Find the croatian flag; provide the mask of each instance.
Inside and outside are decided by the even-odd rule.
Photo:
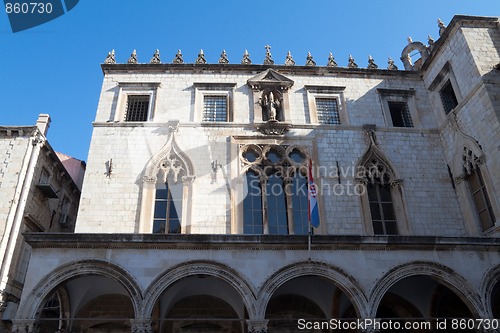
[[[320,224],[319,216],[319,212],[317,202],[317,188],[312,175],[312,159],[310,159],[309,162],[308,178],[309,188],[309,193],[308,197],[309,201],[309,221],[313,227],[318,228]]]

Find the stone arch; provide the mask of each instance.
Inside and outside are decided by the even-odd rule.
[[[260,319],[265,318],[267,306],[271,298],[278,288],[288,281],[301,276],[311,275],[325,278],[332,282],[346,294],[352,303],[358,316],[365,318],[365,311],[367,300],[360,285],[354,277],[349,275],[341,269],[321,262],[308,262],[298,262],[283,268],[276,272],[264,282],[258,293],[256,318]]]
[[[372,181],[375,177],[379,177],[383,180],[387,176],[391,181],[395,181],[400,179],[399,175],[395,168],[394,168],[392,164],[375,142],[375,135],[372,131],[368,131],[369,139],[370,140],[368,148],[362,156],[358,161],[356,165],[356,170],[359,174],[359,172],[363,171],[363,178],[365,177]],[[376,160],[376,163],[372,162]],[[361,175],[357,175],[358,177]]]
[[[485,314],[484,318],[494,318],[492,311],[492,307],[491,298],[494,289],[496,285],[500,283],[500,265],[497,265],[486,272],[483,277],[481,282],[480,291],[481,298],[484,306]]]
[[[405,69],[411,71],[415,70],[419,70],[421,65],[425,62],[429,54],[428,48],[424,44],[420,42],[413,42],[411,41],[403,50],[401,54],[401,59],[404,65]],[[410,55],[412,51],[418,51],[422,57],[413,63],[412,63]]]
[[[173,284],[183,278],[198,275],[208,275],[218,278],[227,283],[237,291],[241,297],[250,318],[252,318],[255,312],[255,292],[252,288],[239,273],[235,271],[231,268],[221,263],[206,261],[193,261],[181,264],[164,271],[158,275],[145,291],[145,295],[142,314],[143,318],[150,318],[155,304],[161,295]]]
[[[454,143],[455,149],[452,156],[452,162],[450,166],[452,172],[455,177],[464,177],[470,166],[464,165],[468,163],[480,165],[485,161],[485,156],[478,142],[472,137],[463,131],[458,124],[456,116],[451,116],[450,121],[454,136]],[[470,156],[465,156],[464,154],[468,154]]]
[[[469,309],[474,316],[479,317],[484,313],[482,302],[476,289],[461,276],[450,268],[434,262],[423,262],[417,261],[404,264],[394,267],[376,281],[369,295],[369,317],[376,318],[376,312],[384,295],[388,292],[390,288],[400,281],[408,277],[420,275],[430,277],[434,279],[452,290],[464,303]]]
[[[142,301],[142,291],[139,285],[128,271],[114,263],[108,261],[98,260],[82,260],[68,263],[55,269],[40,280],[22,303],[16,315],[17,319],[35,319],[36,313],[41,304],[51,291],[62,283],[71,279],[86,275],[97,275],[109,278],[121,284],[129,293],[136,318],[140,311],[140,305]]]
[[[368,147],[365,152],[356,164],[356,172],[355,181],[365,189],[363,194],[359,196],[362,212],[365,233],[371,235],[377,233],[372,220],[368,191],[370,185],[381,188],[388,187],[390,192],[397,229],[396,231],[390,231],[402,235],[411,235],[411,227],[407,213],[407,205],[404,194],[403,181],[400,177],[398,172],[390,161],[385,155],[376,142],[375,129],[374,125],[365,125],[364,127],[368,140]]]
[[[170,174],[173,176],[174,183],[178,181],[179,177],[190,177],[194,176],[194,170],[192,162],[189,158],[178,146],[175,139],[175,133],[176,129],[172,129],[170,136],[165,144],[148,162],[146,166],[143,178],[145,182],[155,183],[161,173],[164,183]]]

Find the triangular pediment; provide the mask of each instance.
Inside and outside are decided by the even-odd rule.
[[[261,87],[278,86],[286,89],[290,87],[294,84],[294,81],[281,74],[274,70],[270,68],[266,70],[247,80],[247,82],[252,88],[256,88],[260,90]]]

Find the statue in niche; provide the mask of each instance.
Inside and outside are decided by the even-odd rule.
[[[262,115],[263,121],[270,121],[274,122],[279,121],[284,121],[284,117],[283,102],[282,94],[278,91],[274,90],[275,91],[264,91],[260,101],[262,109]]]

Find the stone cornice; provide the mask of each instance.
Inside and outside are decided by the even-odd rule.
[[[248,65],[236,64],[154,64],[145,63],[141,64],[101,64],[101,68],[104,74],[123,73],[134,73],[138,72],[145,73],[201,73],[206,72],[211,74],[218,73],[241,73],[253,75],[271,68],[281,74],[294,75],[292,74],[305,75],[333,76],[346,75],[351,75],[365,77],[370,76],[378,76],[413,77],[420,80],[420,76],[419,72],[400,70],[375,69],[319,66],[293,66],[252,64]]]
[[[183,122],[178,124],[178,128],[227,128],[257,131],[256,127],[261,125],[263,123],[256,123],[226,122]],[[125,128],[148,127],[155,128],[168,127],[170,126],[168,122],[156,122],[149,121],[145,122],[92,122],[93,127],[106,127]],[[293,124],[293,130],[327,130],[350,131],[360,131],[364,132],[363,126],[353,125],[345,125],[311,124]],[[401,132],[408,133],[431,134],[440,134],[440,128],[425,128],[403,127],[377,127],[377,132]],[[286,137],[292,137],[290,134]]]
[[[198,250],[202,249],[221,250],[237,249],[246,250],[302,250],[307,249],[307,236],[291,235],[286,236],[276,235],[220,235],[198,234],[104,234],[54,233],[25,233],[24,238],[34,248],[77,248],[142,249]],[[344,249],[357,250],[410,250],[431,251],[440,250],[444,251],[455,250],[463,250],[498,251],[500,247],[500,238],[480,237],[448,237],[426,236],[339,236],[313,235],[312,240],[312,249],[317,250],[340,250]]]

